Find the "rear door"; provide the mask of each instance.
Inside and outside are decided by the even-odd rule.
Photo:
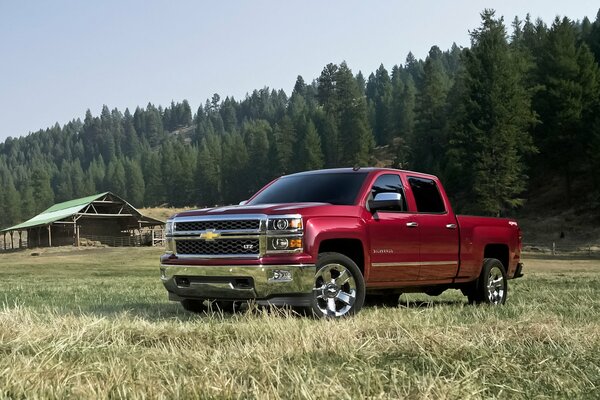
[[[419,273],[419,229],[416,223],[416,216],[414,212],[409,211],[404,200],[402,207],[378,211],[370,216],[366,223],[371,243],[371,266],[369,274],[369,282],[390,282],[417,281]],[[406,199],[403,185],[398,173],[385,173],[378,176],[371,188],[367,202],[379,193],[393,192],[401,194],[402,198]]]
[[[437,182],[432,179],[414,176],[408,176],[408,185],[414,198],[418,212],[416,219],[420,233],[420,257],[421,266],[419,274],[419,280],[445,280],[456,277],[458,269],[459,232],[456,218],[451,210],[450,205],[445,202]]]

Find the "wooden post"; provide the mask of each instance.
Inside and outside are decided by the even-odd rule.
[[[151,230],[151,246],[155,246],[155,233],[154,226]]]
[[[554,241],[552,244],[552,254],[553,256],[556,255],[556,245]]]
[[[76,236],[76,246],[79,247],[80,245],[80,226],[76,224],[75,226]]]
[[[6,250],[6,232],[4,232],[3,235],[4,246],[4,250]]]
[[[19,232],[19,249],[23,248],[22,247],[22,232],[21,230],[17,231]]]
[[[37,232],[38,230],[38,237],[37,246],[40,247],[41,247],[41,227],[38,227]]]
[[[51,225],[48,225],[47,230],[48,228],[48,247],[52,247],[51,229]]]
[[[14,249],[14,242],[13,233],[15,232],[11,231],[10,233],[11,239],[11,249]]]

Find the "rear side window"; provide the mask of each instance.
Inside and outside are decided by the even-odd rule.
[[[405,197],[403,187],[399,175],[393,174],[386,174],[378,177],[373,185],[371,189],[371,199],[374,199],[377,194],[384,193],[399,193],[402,197],[402,208],[396,208],[396,207],[387,209],[384,211],[392,211],[399,212],[406,211],[407,207],[406,206]]]
[[[409,177],[409,183],[415,199],[418,212],[427,213],[444,213],[446,210],[441,196],[435,181],[423,178]]]

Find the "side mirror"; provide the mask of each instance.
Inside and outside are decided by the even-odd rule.
[[[246,200],[239,202],[238,206],[239,205],[244,205],[248,203],[248,200]]]
[[[380,193],[375,196],[374,199],[369,201],[369,210],[373,213],[379,210],[384,210],[388,209],[397,210],[403,210],[403,201],[401,193],[390,192],[385,193]]]

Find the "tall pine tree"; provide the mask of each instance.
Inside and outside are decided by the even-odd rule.
[[[523,156],[535,150],[528,130],[536,120],[531,108],[531,95],[523,88],[523,74],[508,45],[506,30],[502,18],[496,19],[492,10],[485,10],[482,14],[482,26],[471,33],[471,49],[465,53],[464,61],[465,67],[462,98],[463,109],[456,110],[458,115],[452,139],[452,161],[461,179],[462,207],[465,211],[497,215],[503,214],[505,210],[521,205],[523,201],[520,194],[526,189],[527,180]]]

